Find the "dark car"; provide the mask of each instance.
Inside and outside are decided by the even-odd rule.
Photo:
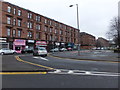
[[[33,49],[31,48],[26,48],[21,51],[23,53],[33,53]]]

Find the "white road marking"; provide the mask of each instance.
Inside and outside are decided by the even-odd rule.
[[[68,71],[69,74],[73,74],[74,72],[71,70]]]
[[[60,73],[61,71],[62,70],[58,70],[54,71],[54,73]]]
[[[50,61],[48,59],[41,57],[39,58],[46,61]]]
[[[86,75],[99,76],[112,76],[116,77],[120,76],[120,73],[108,72],[102,72],[90,71],[76,70],[71,70],[61,69],[57,69],[53,72],[49,72],[47,73],[56,74],[65,74],[78,75]]]
[[[38,59],[40,57],[34,57],[32,58]]]
[[[48,59],[41,57],[34,57],[32,58],[39,59],[43,59],[41,60],[50,61]]]

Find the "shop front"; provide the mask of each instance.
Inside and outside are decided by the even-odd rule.
[[[27,40],[26,43],[26,48],[29,49],[33,50],[34,48],[35,40]]]
[[[13,43],[13,50],[16,50],[17,53],[21,53],[21,51],[25,49],[26,45],[26,40],[19,39],[15,39]]]
[[[7,43],[7,38],[0,38],[0,49],[3,48],[9,48],[9,43]]]
[[[35,48],[40,47],[47,47],[47,43],[44,41],[36,41],[35,46]]]

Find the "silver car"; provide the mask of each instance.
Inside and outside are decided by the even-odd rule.
[[[6,48],[2,48],[1,50],[0,48],[0,53],[1,55],[8,54],[15,54],[16,52],[17,51]]]
[[[37,47],[39,48],[35,48],[33,52],[34,57],[36,55],[44,56],[47,56],[47,50],[43,47]]]

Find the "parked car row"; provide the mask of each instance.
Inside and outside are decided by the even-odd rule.
[[[72,51],[72,48],[66,48],[68,49],[64,48],[59,48],[61,49],[57,48],[52,49],[49,51],[54,52],[62,51],[60,52],[65,51]]]
[[[33,55],[47,56],[47,52],[48,53],[45,47],[39,47],[37,48],[33,49],[35,50],[31,49],[25,49],[20,52],[22,53],[33,53]],[[14,54],[18,53],[14,50],[13,50],[6,48],[2,48],[1,50],[0,48],[0,53],[1,55],[8,54]],[[66,48],[68,49],[64,48],[59,48],[61,49],[57,48],[53,48],[55,49],[51,49],[50,52],[56,52],[61,51],[59,52],[67,51],[71,51],[73,49],[71,48]]]

